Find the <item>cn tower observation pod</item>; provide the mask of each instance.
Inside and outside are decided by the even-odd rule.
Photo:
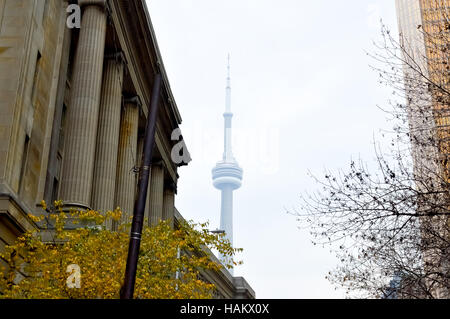
[[[243,174],[243,170],[235,161],[231,162],[219,161],[216,165],[212,170],[212,174],[213,182],[214,187],[220,190],[227,188],[229,188],[233,190],[237,189],[241,187]]]

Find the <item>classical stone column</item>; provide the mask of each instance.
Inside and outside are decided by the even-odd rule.
[[[151,168],[150,166],[149,175],[149,185],[147,191],[146,204],[145,206],[144,217],[148,219],[149,221],[150,211],[150,195],[151,175]],[[144,143],[144,135],[143,135],[138,138],[138,156],[136,166],[140,168],[142,167],[142,155]],[[139,182],[137,178],[136,188],[136,192],[138,190],[138,186]]]
[[[122,95],[123,73],[124,68],[123,57],[122,53],[117,53],[106,56],[104,71],[99,117],[94,169],[92,203],[93,208],[102,212],[114,210],[115,191],[116,183],[116,173],[119,139]],[[109,222],[107,226],[112,226]]]
[[[174,219],[175,199],[176,187],[174,183],[170,183],[172,184],[166,186],[164,190],[163,199],[163,206],[162,219],[165,220],[171,220],[171,224],[172,228],[174,224]]]
[[[164,168],[162,163],[153,163],[151,169],[150,195],[150,216],[149,221],[150,225],[155,225],[162,219],[164,190]]]
[[[71,84],[71,91],[68,112],[68,121],[66,135],[66,141],[60,194],[61,198],[67,206],[72,206],[84,209],[90,208],[97,130],[103,66],[106,26],[106,0],[80,0],[79,3],[82,7],[82,16],[80,33],[74,61],[74,69]]]
[[[137,151],[137,137],[138,131],[139,109],[141,104],[138,97],[130,99],[125,99],[122,114],[120,128],[119,146],[117,168],[116,186],[115,203],[115,207],[120,207],[124,214],[121,221],[126,222],[128,221],[128,217],[132,216],[133,212],[136,186],[136,177],[137,175],[135,171]]]

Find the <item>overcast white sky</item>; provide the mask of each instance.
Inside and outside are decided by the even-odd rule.
[[[337,261],[327,248],[312,246],[308,230],[299,230],[295,218],[285,212],[297,205],[300,193],[314,190],[318,186],[307,176],[308,170],[320,176],[325,168],[335,169],[348,167],[351,158],[373,159],[373,137],[382,128],[390,128],[384,116],[375,106],[388,103],[389,91],[379,86],[376,74],[369,68],[370,60],[365,51],[373,51],[372,40],[379,39],[379,18],[396,31],[395,1],[391,0],[312,0],[146,0],[172,89],[183,119],[182,131],[193,160],[187,167],[181,168],[176,207],[185,218],[200,222],[210,221],[212,229],[218,228],[220,220],[220,193],[212,186],[211,169],[223,154],[223,118],[227,53],[231,54],[233,130],[234,155],[244,170],[243,186],[234,193],[234,244],[245,251],[239,256],[245,264],[235,269],[235,275],[243,275],[256,292],[257,298],[343,298],[343,291],[337,291],[324,277]]]

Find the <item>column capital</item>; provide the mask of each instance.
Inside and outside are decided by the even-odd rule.
[[[152,161],[151,166],[157,166],[163,169],[166,169],[166,166],[163,160],[161,159],[157,159],[159,160]]]
[[[168,182],[164,184],[165,191],[174,192],[172,193],[177,194],[177,186],[175,182]]]
[[[78,0],[78,5],[81,7],[85,6],[94,5],[100,6],[104,8],[106,8],[107,2],[107,0]]]
[[[110,52],[106,54],[105,55],[105,60],[115,60],[123,64],[127,64],[127,62],[124,54],[122,50],[114,52]]]
[[[123,98],[124,105],[125,104],[133,104],[138,107],[142,107],[142,103],[140,98],[137,94],[136,96],[126,97]]]

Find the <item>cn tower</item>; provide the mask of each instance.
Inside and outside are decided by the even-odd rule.
[[[225,231],[225,238],[229,240],[233,246],[233,191],[239,188],[241,185],[243,174],[243,170],[238,164],[232,153],[232,120],[233,114],[231,111],[231,96],[230,73],[230,56],[228,54],[228,57],[226,88],[225,111],[223,115],[224,119],[224,148],[223,157],[212,170],[213,185],[221,191],[221,207],[220,230]],[[227,261],[225,256],[220,256],[220,260],[225,264]],[[233,269],[229,269],[230,272],[233,276]]]

